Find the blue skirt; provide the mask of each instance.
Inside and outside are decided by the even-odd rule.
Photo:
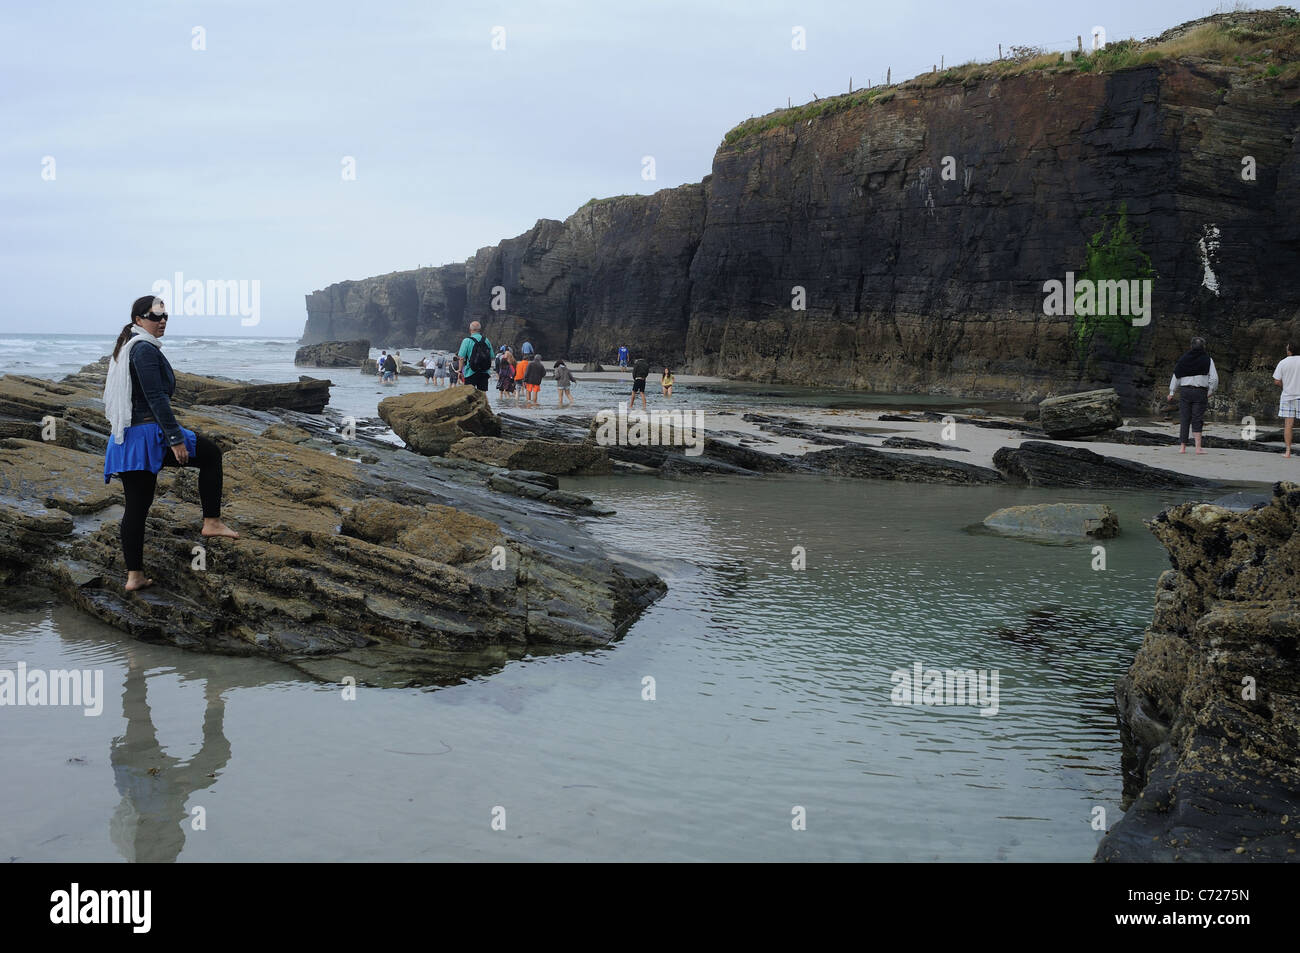
[[[104,473],[105,483],[109,483],[112,476],[125,471],[147,471],[157,474],[163,466],[164,460],[171,452],[162,429],[155,421],[125,428],[123,443],[117,444],[110,433],[106,454]],[[196,435],[188,429],[181,428],[191,461],[195,460],[197,452]]]

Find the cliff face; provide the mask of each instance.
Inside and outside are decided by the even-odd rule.
[[[1300,102],[1295,85],[1200,59],[1166,60],[1106,74],[1046,70],[926,86],[918,80],[796,122],[760,123],[718,148],[711,175],[698,185],[591,203],[561,223],[547,220],[462,264],[342,283],[310,295],[304,342],[364,336],[380,344],[456,345],[470,316],[481,318],[497,342],[531,338],[547,356],[609,360],[620,343],[663,362],[738,378],[1027,399],[1096,386],[1116,386],[1130,409],[1161,398],[1173,362],[1196,332],[1206,337],[1224,382],[1215,409],[1225,412],[1270,413],[1276,397],[1269,373],[1300,326],[1300,292],[1293,277],[1300,254]],[[1122,202],[1155,271],[1152,318],[1127,356],[1096,350],[1085,367],[1072,346],[1072,317],[1043,315],[1044,282],[1082,271],[1087,240]],[[491,309],[491,288],[506,288],[506,310]],[[805,289],[806,310],[792,309],[796,285]],[[1254,157],[1255,180],[1241,177],[1246,156]]]

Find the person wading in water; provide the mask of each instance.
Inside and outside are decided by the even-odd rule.
[[[138,298],[132,306],[131,321],[123,329],[116,342],[105,381],[103,406],[112,430],[105,457],[105,484],[116,474],[122,481],[125,503],[120,532],[127,573],[125,589],[131,592],[153,584],[143,571],[144,526],[155,492],[158,472],[165,466],[192,466],[199,469],[198,481],[203,517],[201,536],[239,538],[220,518],[223,475],[221,451],[214,442],[179,426],[169,403],[175,389],[175,375],[160,347],[169,318],[162,300],[151,295]]]

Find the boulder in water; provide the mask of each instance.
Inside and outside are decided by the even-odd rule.
[[[331,341],[297,348],[294,361],[295,365],[307,365],[319,367],[356,367],[369,358],[370,340],[359,339],[351,341]]]
[[[1053,503],[1007,507],[994,512],[984,519],[983,524],[991,529],[1008,534],[1047,537],[1071,536],[1076,537],[1111,538],[1119,534],[1118,517],[1107,504]]]

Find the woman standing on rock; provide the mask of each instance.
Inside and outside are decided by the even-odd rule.
[[[179,426],[169,403],[175,389],[175,375],[160,346],[169,318],[162,300],[151,295],[136,299],[131,309],[131,322],[124,327],[115,344],[104,387],[105,413],[112,428],[105,459],[105,483],[117,474],[122,481],[125,503],[121,526],[121,539],[127,572],[126,591],[135,591],[153,584],[143,573],[143,549],[145,522],[154,497],[158,472],[164,466],[193,466],[199,469],[198,482],[203,514],[202,537],[239,537],[219,519],[223,476],[221,450],[210,440]]]
[[[1194,438],[1196,455],[1204,453],[1201,444],[1204,417],[1209,397],[1218,386],[1218,378],[1214,363],[1206,351],[1204,338],[1194,337],[1187,352],[1182,355],[1177,362],[1171,380],[1168,401],[1172,402],[1177,391],[1180,399],[1180,453],[1186,453],[1189,428]]]

